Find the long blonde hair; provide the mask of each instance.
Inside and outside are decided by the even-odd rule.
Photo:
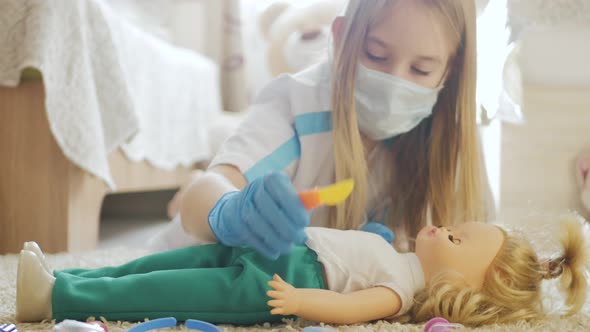
[[[475,34],[475,12],[473,0],[420,0],[440,19],[451,41],[458,46],[449,66],[448,79],[431,116],[410,132],[399,136],[395,144],[395,159],[392,169],[393,184],[391,194],[397,213],[387,222],[393,227],[393,219],[407,226],[408,235],[414,237],[426,222],[429,207],[434,225],[446,225],[465,220],[481,220],[484,216],[481,184],[480,155],[476,129],[475,110],[476,55]],[[334,52],[332,91],[334,156],[336,181],[352,177],[355,181],[355,190],[350,200],[332,210],[330,226],[342,229],[356,228],[362,221],[366,207],[367,191],[367,166],[364,149],[357,123],[354,98],[356,71],[366,35],[382,18],[384,13],[398,0],[351,0],[346,13],[339,46]]]
[[[411,321],[422,322],[434,317],[443,317],[452,322],[475,326],[484,324],[512,322],[518,320],[529,320],[543,317],[544,311],[542,304],[541,285],[543,280],[560,277],[560,287],[566,294],[566,315],[577,313],[586,300],[588,284],[587,279],[588,245],[584,228],[584,219],[570,215],[563,218],[560,223],[563,252],[559,255],[548,260],[549,264],[543,264],[528,241],[521,237],[504,231],[505,235],[504,242],[499,252],[490,265],[480,290],[473,289],[460,279],[446,274],[440,274],[434,277],[426,288],[415,295],[415,304],[411,313]]]

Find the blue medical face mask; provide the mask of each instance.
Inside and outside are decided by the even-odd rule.
[[[409,131],[416,127],[421,121],[431,115],[433,108],[437,101],[439,92],[443,86],[433,89],[424,87],[392,75],[370,69],[359,63],[356,83],[355,96],[357,103],[356,108],[358,124],[361,132],[369,138],[375,140],[383,140]]]

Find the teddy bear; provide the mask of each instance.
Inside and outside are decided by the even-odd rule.
[[[586,208],[587,212],[590,212],[590,148],[578,154],[576,162],[576,174],[578,185],[580,189],[581,193],[581,200],[584,207]]]
[[[267,43],[267,59],[269,69],[273,77],[283,73],[295,73],[320,60],[327,55],[328,46],[331,42],[331,24],[337,16],[343,14],[348,0],[320,0],[303,7],[293,5],[286,2],[276,2],[271,5],[260,15],[259,24],[260,31]]]

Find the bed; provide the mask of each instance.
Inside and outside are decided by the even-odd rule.
[[[0,254],[20,251],[23,242],[34,240],[49,252],[90,250],[95,248],[98,238],[100,206],[105,195],[110,192],[144,191],[176,188],[186,180],[194,164],[210,157],[206,128],[221,112],[218,66],[206,57],[172,45],[138,28],[124,19],[104,1],[8,0],[0,3],[0,149],[2,156],[0,167]]]

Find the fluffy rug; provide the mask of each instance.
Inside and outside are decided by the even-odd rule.
[[[59,254],[47,256],[49,264],[54,268],[58,269],[76,267],[89,268],[110,265],[117,265],[147,253],[144,251],[121,248],[77,254]],[[590,331],[590,311],[587,305],[582,313],[566,318],[550,317],[542,321],[530,322],[521,322],[509,325],[497,325],[474,329],[465,329],[469,331],[554,331]],[[15,285],[17,265],[17,255],[0,256],[0,323],[15,322]],[[415,325],[391,323],[381,321],[373,324],[333,327],[340,331],[423,331],[423,325]],[[314,324],[310,322],[297,321],[286,321],[281,325],[267,325],[248,327],[221,326],[224,331],[298,331],[307,326]],[[18,331],[51,331],[54,324],[50,321],[38,324],[17,324]],[[114,332],[125,331],[135,324],[125,322],[108,322],[107,325],[110,331]],[[560,296],[548,290],[548,299]],[[190,331],[178,326],[174,331]]]

